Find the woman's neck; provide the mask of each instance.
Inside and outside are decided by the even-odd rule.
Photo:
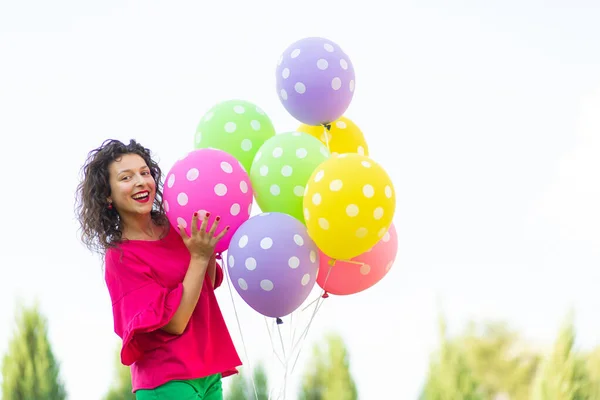
[[[159,228],[152,219],[150,214],[145,215],[135,216],[127,216],[126,218],[122,218],[122,228],[123,232],[122,234],[123,238],[130,240],[155,240],[159,238],[161,230]]]

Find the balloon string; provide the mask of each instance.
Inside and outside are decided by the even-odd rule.
[[[324,129],[324,134],[326,145],[328,151],[331,152],[329,141],[329,139],[331,124],[325,124],[323,125]]]
[[[283,367],[284,366],[284,362],[283,361],[280,357],[275,348],[275,345],[271,331],[271,330],[269,327],[268,322],[266,317],[265,315],[264,319],[267,330],[270,340],[273,352],[273,353],[277,358]]]
[[[250,361],[250,357],[248,355],[247,349],[242,331],[240,322],[235,303],[233,296],[233,292],[229,274],[227,266],[227,262],[226,259],[222,258],[224,273],[226,277],[227,282],[232,303],[234,309],[234,313],[237,323],[241,338],[245,356],[248,362],[251,371],[252,369],[252,365]],[[250,376],[256,400],[259,400],[253,373],[251,373]],[[220,257],[220,254],[217,256]]]
[[[289,360],[286,356],[285,348],[281,331],[281,324],[279,323],[278,322],[277,327],[278,331],[282,349],[284,359],[285,359],[284,369],[283,390],[283,398],[284,400],[286,396],[287,384],[288,370]]]

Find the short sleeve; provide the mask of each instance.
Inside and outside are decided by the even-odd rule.
[[[215,280],[214,289],[220,287],[223,281],[224,275],[223,276],[224,273],[221,266],[219,262],[217,260],[215,271],[216,269],[215,276]]]
[[[114,326],[115,333],[122,339],[121,362],[125,365],[131,365],[142,357],[145,350],[144,341],[140,336],[144,334],[161,328],[169,322],[178,308],[183,294],[183,284],[179,284],[174,288],[165,288],[153,279],[150,268],[130,255],[117,251],[107,254],[105,276],[112,303]]]

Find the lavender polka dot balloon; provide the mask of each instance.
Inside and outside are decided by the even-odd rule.
[[[352,63],[349,58],[338,45],[328,39],[317,37],[310,37],[298,41],[289,46],[282,54],[276,70],[276,86],[280,101],[289,113],[300,122],[314,126],[330,123],[342,116],[347,109],[353,97],[355,86],[355,75]]]
[[[259,214],[244,222],[233,236],[227,254],[227,269],[233,285],[239,294],[247,304],[262,315],[275,318],[286,316],[298,308],[307,298],[315,284],[319,265],[319,255],[318,248],[308,235],[306,228],[301,222],[288,214],[273,212]]]

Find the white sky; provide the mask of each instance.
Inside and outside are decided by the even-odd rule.
[[[349,346],[352,368],[362,398],[415,399],[425,376],[429,353],[436,347],[436,303],[438,295],[454,329],[460,329],[468,318],[504,318],[532,339],[549,344],[568,308],[574,306],[581,347],[598,344],[600,299],[595,293],[600,274],[600,24],[600,8],[595,1],[487,1],[485,7],[471,2],[413,1],[389,2],[381,1],[220,1],[20,1],[0,1],[0,166],[4,179],[0,207],[3,211],[0,262],[0,353],[4,353],[12,330],[15,301],[38,298],[50,322],[50,334],[72,400],[99,400],[111,382],[116,338],[99,259],[79,245],[72,203],[79,170],[87,152],[109,137],[127,140],[133,136],[158,154],[165,173],[176,159],[192,148],[194,130],[202,114],[217,101],[238,97],[261,105],[281,133],[299,126],[280,104],[275,91],[275,66],[280,53],[292,42],[307,36],[326,36],[342,46],[353,62],[357,79],[355,97],[346,114],[363,129],[373,158],[382,164],[393,178],[399,202],[395,222],[399,237],[399,256],[388,276],[375,287],[351,297],[329,297],[312,326],[302,356],[331,329],[341,333]],[[251,363],[261,358],[269,361],[273,384],[282,384],[263,319],[234,295]],[[246,360],[227,287],[217,292],[240,355]],[[288,380],[288,399],[293,399],[304,358]]]

